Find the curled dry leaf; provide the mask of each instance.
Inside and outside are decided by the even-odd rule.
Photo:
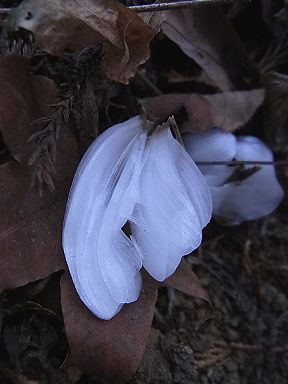
[[[41,197],[36,189],[31,189],[30,184],[32,170],[23,164],[13,160],[0,166],[0,245],[1,249],[0,264],[0,292],[6,289],[12,289],[36,280],[42,279],[59,270],[65,270],[61,283],[62,307],[65,327],[73,358],[82,370],[94,372],[113,382],[126,379],[134,373],[140,363],[150,331],[159,283],[146,275],[139,300],[124,307],[120,313],[110,321],[100,320],[89,311],[78,297],[71,282],[61,246],[61,235],[65,204],[74,171],[79,160],[77,143],[71,133],[64,126],[60,133],[57,156],[58,156],[55,179],[55,192],[44,190]],[[207,297],[191,269],[186,266],[184,259],[173,276],[160,285],[173,286],[187,294],[207,299]],[[32,95],[23,86],[23,93],[14,93],[14,88],[18,90],[23,78],[13,84],[13,75],[8,88],[12,94],[6,94],[13,106],[18,99],[29,100],[35,96],[40,101],[40,110],[48,110],[47,100],[49,94],[47,84],[38,85],[38,89],[31,88]],[[22,125],[23,133],[18,126],[14,125],[11,117],[11,130],[15,126],[14,135],[29,135],[29,125]],[[27,150],[24,139],[18,149],[20,158]],[[11,63],[11,69],[21,58],[15,56]],[[27,84],[32,81],[27,72]],[[16,122],[19,116],[14,115]],[[10,79],[9,72],[6,79]]]
[[[148,113],[158,119],[165,120],[170,114],[175,114],[184,108],[187,114],[187,119],[183,125],[182,133],[189,132],[206,131],[214,127],[220,127],[225,131],[230,132],[245,124],[254,114],[263,101],[264,97],[264,90],[258,89],[256,90],[227,92],[211,95],[183,94],[168,94],[146,99],[143,103]]]
[[[102,68],[108,77],[117,81],[128,83],[130,77],[134,75],[138,66],[146,61],[149,57],[149,43],[156,32],[151,28],[133,11],[116,1],[110,0],[85,0],[81,1],[73,0],[53,0],[48,2],[44,0],[24,0],[19,7],[12,12],[9,20],[10,28],[14,29],[23,28],[32,32],[41,48],[54,55],[61,55],[66,48],[75,49],[93,46],[99,43],[106,43],[106,53],[102,63]]]
[[[237,89],[250,89],[259,86],[259,73],[248,56],[238,36],[220,6],[210,6],[205,8],[180,10],[168,12],[166,20],[162,25],[163,32],[173,41],[180,46],[184,53],[194,60],[207,74],[210,78],[221,90],[226,91]]]

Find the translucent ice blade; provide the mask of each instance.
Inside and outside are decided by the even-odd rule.
[[[139,117],[135,117],[122,124],[117,125],[107,130],[93,143],[84,156],[77,170],[71,189],[67,205],[63,233],[63,246],[67,262],[74,284],[79,295],[82,300],[94,314],[103,319],[108,319],[114,316],[120,309],[124,302],[131,301],[132,295],[127,295],[127,301],[116,300],[111,291],[111,284],[106,280],[107,275],[103,270],[103,258],[113,259],[115,255],[110,252],[123,252],[123,249],[109,246],[105,247],[100,236],[108,206],[113,196],[114,191],[125,167],[125,163],[129,157],[127,153],[127,147],[132,148],[129,144],[142,133],[141,121]],[[133,300],[137,298],[141,284],[140,273],[136,274],[130,281],[134,293]],[[133,253],[132,248],[139,252],[133,241],[127,240],[129,250]],[[109,278],[121,284],[116,275],[112,273]]]
[[[162,281],[174,272],[183,256],[199,246],[202,236],[202,228],[211,218],[211,201],[208,187],[203,177],[189,156],[174,138],[168,128],[163,128],[155,131],[148,141],[145,152],[140,184],[140,190],[135,223],[131,223],[132,232],[144,255],[143,266],[155,279]]]
[[[125,165],[118,180],[106,209],[99,235],[98,252],[104,256],[99,259],[100,265],[103,277],[113,297],[119,302],[131,302],[138,298],[141,285],[139,270],[142,266],[142,255],[136,243],[123,233],[122,228],[132,215],[138,194],[139,186],[139,178],[142,166],[142,160],[146,142],[147,134],[144,132],[137,135],[122,154],[122,158],[125,158]],[[136,274],[139,278],[135,279]]]

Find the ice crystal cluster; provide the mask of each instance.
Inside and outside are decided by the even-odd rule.
[[[188,254],[200,245],[203,227],[207,225],[211,217],[211,198],[208,186],[203,176],[191,158],[181,145],[174,139],[168,125],[158,127],[150,135],[145,122],[141,117],[137,116],[121,124],[115,125],[98,137],[85,154],[79,166],[73,181],[67,205],[63,235],[63,247],[73,281],[80,298],[93,313],[102,319],[109,319],[117,313],[123,305],[136,300],[141,290],[141,275],[140,270],[143,266],[154,279],[162,281],[174,272],[183,256]],[[131,236],[125,235],[122,228],[128,221],[131,229]]]
[[[234,223],[261,217],[274,210],[283,197],[283,192],[276,178],[273,165],[266,165],[258,168],[242,180],[233,181],[235,166],[203,164],[203,162],[243,160],[256,161],[273,161],[272,153],[258,138],[246,136],[239,138],[216,129],[204,134],[189,134],[184,136],[185,149],[174,139],[168,123],[152,129],[146,120],[138,116],[112,127],[99,136],[84,155],[75,175],[67,204],[63,234],[63,246],[66,258],[75,287],[81,299],[94,314],[103,319],[109,319],[119,312],[123,304],[135,301],[139,297],[142,283],[140,270],[143,266],[154,279],[161,281],[172,275],[183,257],[201,245],[202,230],[210,220],[213,201],[213,214]],[[131,235],[124,234],[123,228],[129,222]],[[202,162],[198,168],[195,162]]]
[[[241,136],[237,137],[230,133],[226,133],[214,127],[210,132],[202,134],[186,134],[183,138],[184,144],[187,151],[195,162],[232,162],[233,160],[245,162],[249,162],[252,164],[239,166],[223,165],[198,165],[206,181],[209,186],[213,204],[213,215],[224,219],[232,224],[238,224],[243,221],[256,219],[265,216],[274,211],[281,201],[284,194],[283,190],[276,177],[274,165],[269,163],[273,162],[273,155],[270,149],[258,138],[251,136]],[[244,177],[241,181],[241,172]],[[237,171],[239,174],[237,179]]]

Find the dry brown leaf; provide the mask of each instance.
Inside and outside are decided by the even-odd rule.
[[[136,302],[124,306],[118,315],[108,321],[97,319],[82,303],[75,292],[72,281],[68,275],[64,276],[61,283],[62,290],[62,307],[67,335],[71,346],[73,356],[81,369],[87,372],[96,372],[111,383],[128,379],[135,372],[141,361],[149,335],[154,313],[154,308],[157,297],[157,290],[159,286],[172,287],[188,295],[208,301],[208,296],[188,263],[183,258],[181,263],[173,275],[162,283],[153,280],[147,273],[143,273],[143,285],[140,297]]]
[[[169,115],[176,114],[184,107],[187,114],[187,119],[184,123],[181,131],[182,133],[189,132],[207,131],[213,127],[218,127],[229,132],[233,131],[248,122],[263,101],[264,97],[264,90],[258,89],[259,90],[226,92],[212,95],[184,94],[168,94],[146,99],[143,104],[149,114],[161,120],[166,119]]]
[[[87,372],[95,372],[100,376],[112,383],[125,380],[134,374],[139,365],[143,355],[149,334],[154,313],[154,308],[157,296],[157,289],[154,282],[149,279],[144,279],[143,286],[140,298],[135,302],[125,306],[114,318],[108,321],[99,319],[95,316],[85,307],[76,294],[70,278],[67,276],[62,279],[62,307],[67,335],[70,341],[73,356],[81,369]]]
[[[221,90],[226,91],[237,89],[251,89],[259,86],[259,73],[249,58],[236,33],[220,6],[210,6],[205,8],[180,10],[167,12],[167,16],[166,20],[162,25],[163,32],[173,41],[179,45],[182,50],[200,66],[205,70],[207,74]]]
[[[174,274],[165,280],[164,284],[165,286],[174,288],[190,296],[200,298],[206,301],[209,301],[208,295],[204,288],[202,287],[200,282],[196,274],[194,273],[189,264],[184,258],[182,260]]]
[[[106,52],[102,64],[103,71],[111,79],[127,84],[130,78],[135,74],[137,67],[149,58],[149,44],[155,33],[136,13],[118,2],[113,0],[85,0],[81,1],[73,0],[31,0],[25,0],[10,14],[10,28],[14,29],[23,28],[32,32],[41,48],[54,55],[61,55],[65,48],[77,49],[102,43],[106,43]]]
[[[0,167],[0,242],[1,250],[0,290],[14,288],[45,277],[65,267],[61,244],[61,235],[64,210],[68,191],[76,164],[77,154],[77,145],[72,137],[62,135],[60,139],[61,144],[59,148],[56,184],[56,193],[44,192],[41,199],[37,188],[31,189],[31,169],[14,161],[5,164]]]
[[[31,150],[31,146],[27,142],[28,138],[33,132],[33,128],[30,124],[30,122],[42,116],[46,116],[48,112],[48,105],[55,100],[56,90],[53,82],[45,78],[38,76],[30,77],[29,59],[12,54],[0,58],[0,80],[1,84],[0,95],[0,131],[2,132],[3,138],[13,157],[18,161],[25,161]],[[41,101],[39,98],[39,90],[41,95]]]
[[[145,23],[147,25],[155,31],[156,32],[154,33],[159,32],[161,24],[166,20],[166,16],[167,12],[165,11],[155,11],[153,12],[145,12],[139,13],[139,16]],[[154,4],[158,2],[159,4],[159,1],[158,0],[154,2]]]

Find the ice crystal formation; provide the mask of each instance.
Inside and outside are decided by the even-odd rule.
[[[198,165],[209,186],[213,205],[213,215],[224,219],[233,224],[238,224],[246,220],[251,220],[260,218],[269,214],[276,209],[283,197],[284,192],[277,179],[274,165],[269,163],[273,162],[273,155],[270,149],[258,138],[251,136],[241,136],[237,137],[230,133],[226,133],[216,128],[204,134],[186,134],[183,138],[186,149],[195,162],[220,162],[243,161],[256,162],[253,164],[241,165],[240,170],[238,166],[208,164],[210,165]],[[266,162],[267,164],[257,165],[257,162]]]
[[[174,139],[168,123],[149,131],[145,120],[138,116],[123,123],[113,126],[98,137],[85,154],[75,175],[67,204],[63,234],[63,246],[66,258],[75,287],[81,299],[94,314],[103,319],[110,319],[120,310],[123,304],[133,302],[139,297],[142,283],[140,270],[143,266],[154,279],[162,281],[174,272],[183,256],[188,254],[200,245],[202,236],[202,229],[210,221],[212,206],[208,185],[198,168],[182,146]],[[122,230],[127,221],[130,225],[131,235],[127,236]]]

